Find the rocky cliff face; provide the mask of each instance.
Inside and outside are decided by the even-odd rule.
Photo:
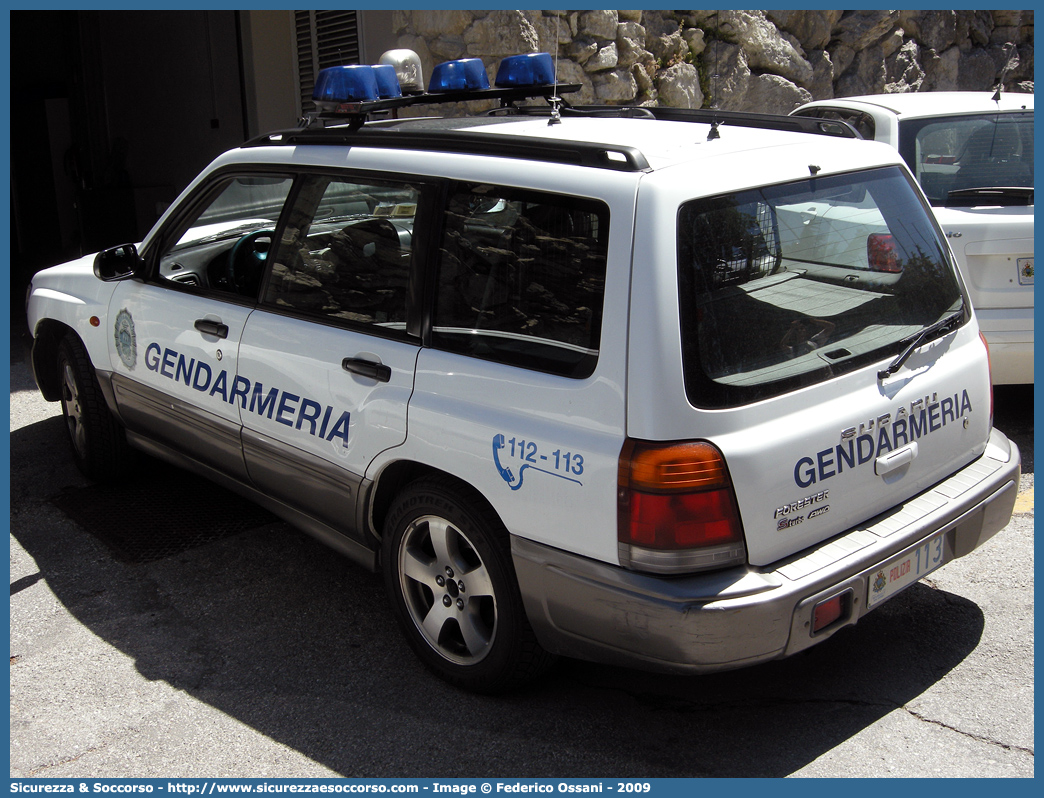
[[[500,58],[517,53],[544,51],[559,55],[558,77],[564,83],[582,83],[584,87],[574,102],[654,105],[784,113],[809,100],[874,93],[946,90],[993,90],[1006,67],[1003,83],[1007,91],[1033,92],[1033,11],[887,11],[739,11],[610,11],[416,11],[395,12],[399,46],[418,51],[428,77],[435,63],[456,58],[481,57],[492,72]]]

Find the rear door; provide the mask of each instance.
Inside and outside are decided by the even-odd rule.
[[[286,230],[271,260],[259,308],[250,316],[243,334],[238,370],[243,392],[239,402],[247,469],[253,482],[263,490],[345,532],[355,528],[358,487],[374,455],[405,441],[408,402],[412,391],[419,339],[409,331],[413,324],[410,296],[414,263],[414,220],[429,196],[421,185],[404,182],[310,174],[302,176],[293,199]]]

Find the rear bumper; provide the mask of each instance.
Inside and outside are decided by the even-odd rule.
[[[973,551],[1009,523],[1020,480],[1020,453],[1001,432],[993,432],[985,454],[941,483],[859,527],[787,559],[763,568],[744,567],[684,577],[667,578],[637,573],[512,536],[512,554],[528,617],[542,646],[553,653],[632,667],[678,672],[705,672],[740,667],[793,654],[829,637],[840,628],[857,622],[866,611],[870,579],[884,563],[940,531],[944,533],[944,558],[947,562]],[[815,635],[810,632],[812,609],[819,601],[850,590],[843,617]]]

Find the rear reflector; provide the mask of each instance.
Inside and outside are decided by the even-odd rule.
[[[852,592],[850,589],[818,603],[814,607],[812,613],[812,623],[811,634],[815,634],[830,627],[840,620],[849,618],[851,612]]]

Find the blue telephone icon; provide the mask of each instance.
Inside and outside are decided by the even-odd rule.
[[[525,464],[520,471],[517,483],[515,482],[515,478],[510,468],[506,467],[501,463],[499,453],[505,446],[505,438],[503,434],[498,434],[494,436],[492,443],[494,462],[497,469],[501,476],[508,484],[512,490],[518,490],[522,485],[522,471],[526,468]]]

